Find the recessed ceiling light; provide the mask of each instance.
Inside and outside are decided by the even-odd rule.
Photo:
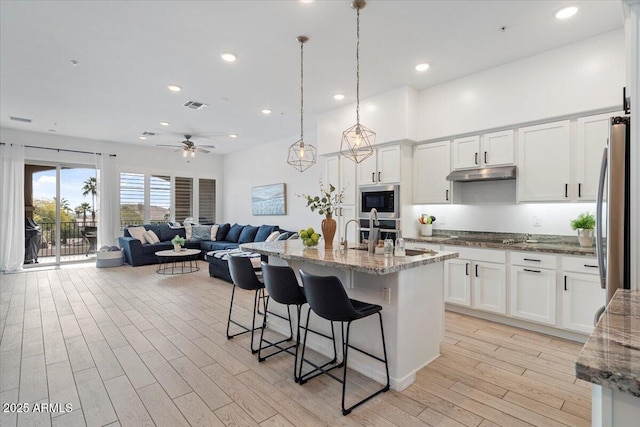
[[[300,2],[305,3],[310,3],[314,1],[315,0],[300,0]]]
[[[167,86],[168,89],[173,92],[180,92],[182,90],[181,86],[173,84],[171,84]]]
[[[48,129],[49,132],[56,132],[56,129]]]
[[[232,62],[236,61],[237,57],[234,53],[229,52],[225,52],[220,55],[220,57],[226,62]]]
[[[578,9],[576,6],[569,6],[558,11],[554,16],[558,19],[566,19],[571,17],[577,13]]]
[[[417,65],[415,67],[416,71],[423,72],[429,69],[430,65],[426,63],[421,63]]]
[[[70,60],[70,62],[72,66],[76,66],[79,65],[79,61],[75,60]]]
[[[261,112],[262,114],[267,115],[271,114],[272,111],[269,109],[262,109]]]
[[[145,136],[139,136],[138,138],[142,140],[146,140],[148,138]]]
[[[345,96],[344,94],[337,93],[339,94],[336,94],[332,97],[336,100],[342,100],[346,97]]]
[[[231,138],[236,138],[239,136],[236,134],[232,134],[234,133],[228,135],[230,139]]]
[[[170,123],[165,121],[161,121],[160,124],[162,126],[169,126],[170,124]]]

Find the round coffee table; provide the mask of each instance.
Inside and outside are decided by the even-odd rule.
[[[178,252],[171,250],[156,251],[155,254],[158,258],[159,262],[156,272],[159,274],[168,275],[184,274],[196,272],[200,270],[197,261],[197,257],[202,251],[198,249],[183,249]]]

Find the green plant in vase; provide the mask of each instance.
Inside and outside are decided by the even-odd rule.
[[[336,222],[332,217],[338,208],[343,199],[344,189],[338,191],[334,185],[330,184],[327,190],[320,178],[320,196],[312,196],[304,194],[298,196],[305,198],[307,202],[306,206],[313,212],[317,212],[321,215],[325,216],[321,224],[322,234],[324,237],[324,249],[333,249],[333,241],[336,230]]]
[[[174,246],[174,251],[179,252],[186,241],[185,238],[182,237],[178,235],[176,235],[171,241],[171,242]]]
[[[596,222],[594,215],[588,212],[584,212],[579,214],[577,218],[571,221],[571,225],[572,229],[577,231],[579,243],[581,247],[589,247],[593,246],[594,240],[594,230]]]

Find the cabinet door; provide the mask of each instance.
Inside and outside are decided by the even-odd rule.
[[[451,197],[451,183],[445,179],[450,172],[450,141],[444,141],[416,146],[414,149],[413,162],[413,199],[414,203],[450,203]]]
[[[356,163],[344,156],[340,156],[340,187],[345,189],[342,203],[346,205],[355,205],[357,196],[356,173]]]
[[[376,155],[375,150],[372,155],[357,165],[358,171],[358,185],[369,185],[378,183],[377,182]]]
[[[483,135],[481,147],[481,164],[484,166],[493,166],[514,164],[515,160],[514,155],[514,135],[513,130],[509,130],[505,131],[495,132]]]
[[[606,289],[601,289],[599,277],[595,275],[568,272],[564,272],[563,278],[564,282],[564,291],[562,294],[563,303],[562,304],[562,324],[563,328],[586,333],[592,333],[594,328],[594,316],[596,311],[606,304]]]
[[[453,170],[458,169],[476,168],[480,167],[480,136],[472,136],[468,137],[454,139],[452,146]]]
[[[334,248],[345,238],[344,232],[344,228],[347,222],[352,219],[357,220],[356,205],[342,205],[338,210],[336,219],[337,223],[337,229],[334,241]],[[358,237],[358,224],[354,223],[349,225],[347,241],[354,244],[359,242]]]
[[[506,272],[505,265],[482,262],[474,262],[473,269],[472,307],[474,308],[502,314],[506,314]]]
[[[517,180],[519,201],[554,201],[569,200],[570,194],[570,141],[570,125],[569,120],[558,122],[522,128],[518,132],[518,159],[519,175]]]
[[[604,148],[606,147],[609,136],[610,114],[594,116],[581,118],[577,120],[577,136],[575,155],[575,171],[574,196],[575,200],[583,201],[595,201],[597,196],[599,174]]]
[[[377,178],[379,183],[395,183],[400,182],[400,169],[401,155],[400,146],[394,146],[384,147],[377,149]]]
[[[537,269],[515,266],[511,266],[510,294],[510,315],[516,317],[548,324],[555,325],[556,321],[556,270]]]
[[[444,301],[450,303],[470,307],[471,303],[470,298],[470,279],[471,261],[460,259],[451,259],[444,262]]]
[[[329,183],[333,185],[337,188],[340,188],[340,155],[332,155],[325,158],[325,172],[324,183],[327,187]]]

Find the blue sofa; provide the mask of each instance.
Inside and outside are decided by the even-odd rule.
[[[239,244],[264,241],[272,232],[280,230],[277,225],[267,225],[255,226],[224,223],[219,225],[215,240],[195,240],[186,241],[184,247],[201,250],[200,258],[204,260],[204,255],[209,251],[239,248]],[[186,238],[186,232],[184,228],[173,228],[166,224],[143,224],[145,230],[152,230],[161,241],[155,244],[143,243],[129,234],[128,229],[124,229],[124,236],[119,238],[119,245],[124,250],[125,262],[133,266],[139,266],[159,263],[158,258],[154,255],[157,251],[173,249],[171,241],[177,234]]]

